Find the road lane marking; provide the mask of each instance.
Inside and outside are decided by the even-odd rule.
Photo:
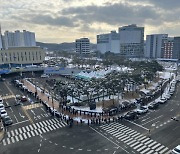
[[[153,121],[162,117],[164,115],[160,115],[160,116],[150,120],[151,121],[148,121],[142,124],[143,125],[147,124]]]
[[[27,117],[28,117],[29,121],[33,124],[34,123],[32,119],[23,106],[22,105],[22,109]]]
[[[113,141],[111,140],[107,137],[102,134],[90,126],[89,127],[97,133],[102,136],[115,145],[119,148],[119,147],[125,151],[126,153],[130,153],[122,147],[117,144]]]
[[[17,123],[18,123],[18,120],[16,116],[14,115],[15,118]]]
[[[133,124],[142,128],[146,130],[150,130],[149,129],[143,126],[133,122],[128,120],[125,120]]]

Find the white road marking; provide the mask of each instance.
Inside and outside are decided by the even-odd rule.
[[[146,130],[150,130],[148,129],[143,126],[142,125],[144,124],[140,125],[138,124],[128,120],[125,120],[133,124],[142,128]]]
[[[164,116],[162,115],[161,115],[153,119],[151,119],[151,120],[146,122],[141,125],[143,125],[147,124],[153,121],[162,117]]]
[[[18,120],[16,116],[14,115],[16,122],[17,124],[18,122]]]
[[[27,120],[23,121],[12,124],[12,126],[15,125],[23,123],[28,121],[30,120]]]

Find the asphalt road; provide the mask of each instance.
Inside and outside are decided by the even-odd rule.
[[[14,152],[19,154],[23,153],[43,153],[47,154],[51,153],[76,154],[86,153],[101,154],[99,153],[107,154],[146,153],[144,154],[157,153],[168,153],[171,149],[180,144],[180,121],[177,121],[171,120],[171,117],[176,117],[180,120],[180,96],[178,95],[180,92],[180,83],[177,87],[176,92],[172,98],[165,104],[160,105],[157,110],[150,110],[147,114],[140,116],[138,120],[132,121],[128,121],[124,120],[119,123],[113,123],[106,125],[94,125],[90,126],[79,125],[74,125],[71,129],[65,122],[50,115],[42,105],[31,103],[35,102],[34,98],[21,91],[8,81],[4,82],[1,82],[0,92],[4,99],[4,103],[7,107],[6,110],[13,121],[13,125],[8,127],[4,140],[0,143],[0,153],[5,154],[14,154]],[[18,106],[15,106],[15,100],[14,96],[18,94],[28,96],[28,101]]]

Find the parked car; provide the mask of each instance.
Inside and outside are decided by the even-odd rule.
[[[26,96],[22,96],[21,99],[22,102],[28,101],[27,100]]]
[[[133,111],[130,111],[124,115],[124,118],[128,120],[133,120],[138,118],[137,113]]]
[[[157,102],[152,102],[154,103],[150,103],[148,106],[149,109],[157,109],[159,105],[159,103]]]
[[[3,110],[4,110],[4,105],[2,104],[0,104],[0,111]]]
[[[180,154],[180,145],[179,145],[175,147],[171,152],[173,154]]]
[[[8,116],[4,116],[2,119],[3,123],[5,126],[12,125],[13,123],[12,119]]]
[[[167,99],[163,97],[157,102],[161,104],[162,104],[166,103]]]
[[[148,112],[148,108],[143,106],[140,107],[140,108],[133,110],[138,114],[143,114]]]
[[[0,103],[3,103],[3,100],[1,96],[0,99]]]
[[[45,74],[43,74],[42,73],[41,78],[49,78],[49,75]]]
[[[0,113],[0,114],[2,118],[6,116],[7,116],[7,112],[5,110],[1,110]]]

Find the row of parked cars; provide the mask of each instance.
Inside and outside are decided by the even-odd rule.
[[[171,98],[175,91],[176,84],[176,80],[172,80],[171,84],[170,82],[170,87],[168,91],[169,92],[164,93],[164,94],[154,101],[144,106],[141,106],[141,105],[136,109],[133,110],[126,113],[123,117],[128,120],[132,120],[137,119],[139,115],[144,114],[148,112],[148,110],[154,110],[158,108],[160,104],[163,104],[167,102],[167,100],[169,100]]]
[[[0,97],[0,118],[1,118],[4,125],[7,126],[13,124],[13,121],[12,120],[8,115],[5,109],[5,106],[4,106],[2,97]]]

